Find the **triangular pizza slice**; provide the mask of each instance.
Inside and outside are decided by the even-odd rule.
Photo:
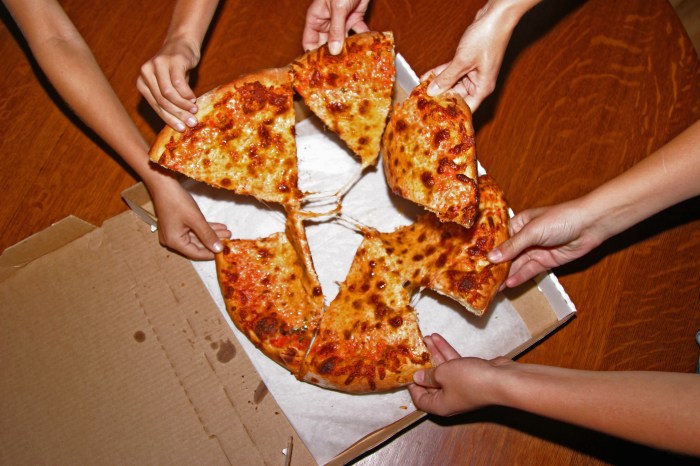
[[[381,138],[390,108],[395,77],[394,48],[393,34],[389,32],[367,32],[347,37],[340,55],[331,55],[326,45],[306,53],[291,64],[293,86],[302,97],[307,106],[321,119],[323,123],[339,136],[360,159],[363,168],[375,164],[379,154]]]
[[[400,274],[376,232],[365,232],[365,236],[357,251],[349,272],[337,295],[324,314],[316,337],[304,362],[299,378],[310,383],[345,392],[356,393],[380,392],[397,388],[412,382],[412,376],[417,370],[430,367],[430,355],[423,341],[414,309],[409,305],[410,293],[405,288]]]
[[[324,307],[322,291],[315,272],[310,261],[303,252],[306,239],[301,223],[295,219],[287,223],[287,230],[264,238],[252,240],[223,240],[224,251],[216,255],[217,275],[227,311],[236,327],[257,347],[266,355],[295,374],[300,370],[301,364],[316,331]]]
[[[198,111],[196,115],[199,124],[180,133],[168,127],[161,131],[150,151],[151,160],[161,165],[197,180],[241,194],[252,195],[260,200],[294,206],[299,204],[302,195],[297,186],[298,179],[296,145],[294,131],[295,117],[292,88],[288,68],[265,70],[245,76],[207,92],[197,99]]]
[[[418,204],[435,213],[441,221],[457,222],[467,228],[471,227],[476,217],[478,204],[477,171],[474,131],[469,107],[457,93],[448,91],[436,97],[429,97],[426,92],[429,81],[425,81],[414,89],[406,99],[395,106],[385,130],[382,141],[382,160],[387,184],[394,193]]]

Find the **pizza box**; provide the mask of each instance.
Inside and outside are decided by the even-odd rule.
[[[53,463],[284,464],[343,464],[384,442],[425,415],[413,407],[404,389],[387,395],[356,396],[341,394],[299,382],[263,357],[236,331],[222,306],[220,294],[210,277],[214,262],[192,262],[161,247],[151,225],[155,224],[152,206],[144,186],[139,183],[122,194],[132,210],[108,220],[99,228],[72,216],[4,251],[0,257],[0,408],[0,451],[3,464]],[[549,274],[498,298],[495,309],[482,319],[461,314],[444,301],[437,300],[439,308],[448,308],[445,318],[471,328],[472,348],[461,346],[462,354],[515,356],[573,317],[575,309],[553,274]],[[220,208],[238,218],[230,221],[236,236],[245,232],[240,225],[251,223],[250,235],[263,235],[265,222],[255,225],[238,216],[262,212],[273,230],[280,223],[279,211],[263,209],[248,200],[223,196],[196,183],[189,186],[204,210]],[[344,277],[347,270],[330,262],[310,233],[311,250],[326,293],[331,298],[333,277],[325,273],[329,268]],[[381,407],[375,417],[357,427],[354,418],[345,416],[348,406],[359,408],[368,405]],[[401,57],[397,56],[398,91],[410,89],[417,79]],[[308,124],[301,136],[312,142],[341,145],[316,125]],[[417,301],[421,325],[438,326],[430,317],[434,295]],[[295,406],[296,399],[285,396],[289,383],[308,405]],[[298,412],[317,412],[323,407],[323,421],[304,419]],[[352,241],[334,244],[353,256]],[[499,335],[500,347],[487,345],[492,331]],[[335,228],[331,222],[307,228]],[[381,173],[370,172],[364,179],[380,178]],[[353,191],[348,193],[348,206],[352,206]]]
[[[340,197],[332,195],[340,190],[342,194],[342,210],[339,217],[334,215],[305,225],[310,248],[327,303],[334,297],[349,268],[362,236],[349,225],[360,223],[384,231],[390,231],[414,221],[421,208],[390,193],[385,183],[381,165],[363,172],[357,159],[303,104],[297,103],[296,139],[299,164],[299,184],[302,191],[315,193],[309,209],[318,212],[333,210]],[[226,311],[212,262],[193,262],[193,266],[219,309],[233,336],[239,341],[268,388],[318,463],[341,464],[372,447],[425,415],[414,408],[407,390],[375,395],[349,395],[299,382],[287,371],[264,356],[235,328]],[[549,274],[497,298],[485,317],[472,316],[455,303],[434,293],[420,293],[414,301],[423,334],[441,332],[462,354],[490,358],[502,355],[515,356],[573,316],[575,308],[553,274]],[[266,206],[249,198],[187,179],[183,184],[191,193],[208,220],[226,223],[237,238],[259,238],[284,230],[284,211],[274,206]],[[395,99],[400,100],[418,83],[418,78],[399,53],[397,57],[397,82]],[[142,207],[149,201],[135,188],[123,196],[134,210],[155,229],[156,221],[151,209]]]

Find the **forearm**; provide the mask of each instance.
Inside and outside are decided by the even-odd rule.
[[[495,399],[493,403],[522,410],[656,447],[700,456],[700,402],[700,376],[695,374],[664,373],[658,372],[593,372],[523,364],[514,364],[499,368],[500,373],[493,377]]]
[[[88,46],[58,3],[53,0],[5,0],[6,5],[25,36],[36,60],[55,89],[82,121],[91,128],[130,165],[147,185],[153,186],[162,179],[171,178],[152,169],[147,157],[148,145],[136,127],[100,68]]]
[[[167,34],[165,42],[171,41],[182,40],[186,41],[199,51],[201,48],[208,29],[218,4],[218,0],[178,0],[176,4]]]
[[[597,228],[604,239],[612,236],[672,205],[700,194],[700,136],[700,120],[672,140],[625,172],[602,185],[581,199],[584,213],[590,218],[589,223]]]
[[[481,15],[491,11],[498,11],[499,15],[499,19],[501,23],[501,27],[506,27],[512,31],[525,13],[531,9],[537,4],[541,2],[541,0],[489,0],[478,14]]]

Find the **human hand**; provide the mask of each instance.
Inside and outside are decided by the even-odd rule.
[[[415,406],[420,410],[444,416],[448,416],[462,412],[469,411],[493,404],[491,396],[493,392],[488,385],[497,377],[494,368],[516,363],[506,358],[497,358],[491,361],[469,357],[462,358],[452,346],[438,333],[425,337],[425,342],[431,354],[434,366],[430,369],[419,371],[414,375],[414,384],[409,385],[408,389]]]
[[[151,106],[164,121],[168,125],[177,131],[183,132],[187,126],[192,127],[199,123],[194,115],[197,111],[196,97],[188,82],[190,70],[196,67],[200,59],[200,48],[195,44],[183,39],[167,41],[156,55],[142,66],[140,75],[137,81],[137,88]]]
[[[580,199],[552,206],[525,210],[512,218],[510,223],[511,237],[489,253],[488,257],[491,262],[497,263],[513,260],[508,277],[504,283],[504,287],[514,287],[547,270],[565,264],[586,254],[600,244],[606,237],[597,224],[597,220],[591,217],[582,206]]]
[[[308,8],[302,42],[304,50],[311,50],[328,43],[330,54],[337,55],[342,49],[344,40],[348,31],[352,30],[357,33],[370,31],[364,20],[364,16],[368,7],[369,0],[314,0]]]
[[[421,82],[427,79],[432,75],[436,75],[427,89],[428,95],[435,96],[450,88],[463,97],[473,113],[485,98],[493,92],[507,46],[514,28],[520,17],[520,10],[514,12],[506,2],[491,0],[477,13],[473,22],[464,32],[459,42],[453,59],[428,71],[421,76]]]
[[[153,199],[158,221],[158,229],[159,241],[163,246],[172,249],[193,260],[210,260],[214,258],[214,254],[222,250],[221,239],[231,238],[231,233],[224,224],[207,222],[193,198],[174,178],[171,182],[159,182],[156,188],[148,187]]]

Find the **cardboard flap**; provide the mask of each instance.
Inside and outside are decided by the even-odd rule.
[[[153,204],[147,189],[143,183],[140,182],[124,190],[121,194],[122,198],[133,211],[136,214],[153,229],[157,229],[157,218]]]
[[[69,216],[57,222],[50,227],[29,237],[5,250],[0,257],[0,282],[4,281],[12,271],[25,265],[68,244],[95,229],[96,227],[74,216]]]

